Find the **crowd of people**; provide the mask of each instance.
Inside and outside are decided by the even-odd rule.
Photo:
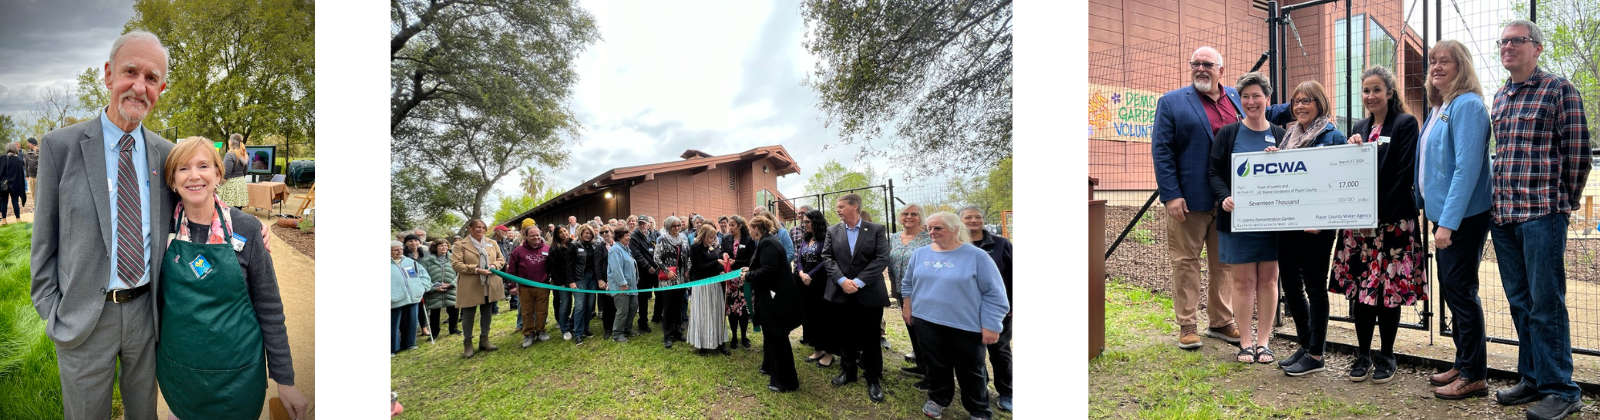
[[[1188,64],[1193,84],[1167,93],[1158,101],[1151,148],[1160,197],[1166,209],[1179,349],[1200,348],[1202,333],[1238,346],[1238,362],[1278,364],[1289,377],[1324,371],[1330,292],[1351,300],[1359,350],[1346,375],[1355,382],[1387,383],[1395,377],[1394,344],[1401,308],[1429,298],[1422,233],[1430,222],[1441,293],[1449,310],[1456,357],[1450,370],[1431,376],[1434,397],[1454,400],[1488,395],[1483,309],[1479,299],[1479,270],[1485,238],[1492,237],[1502,284],[1519,340],[1517,385],[1495,392],[1496,401],[1504,405],[1538,403],[1526,411],[1529,419],[1560,419],[1582,408],[1574,381],[1563,260],[1568,224],[1592,166],[1591,142],[1581,97],[1572,82],[1538,67],[1545,40],[1535,23],[1520,19],[1506,24],[1495,45],[1508,76],[1490,102],[1484,95],[1468,47],[1455,40],[1441,40],[1432,47],[1424,85],[1428,103],[1423,120],[1411,115],[1392,70],[1377,65],[1362,73],[1360,97],[1366,111],[1348,137],[1332,124],[1328,97],[1319,83],[1305,80],[1292,91],[1289,104],[1269,105],[1273,83],[1260,73],[1244,74],[1233,88],[1219,85],[1225,70],[1220,52],[1207,46],[1194,51]],[[1377,144],[1377,228],[1329,231],[1234,232],[1231,228],[1232,154],[1342,145]],[[1286,358],[1277,358],[1269,343],[1280,283],[1295,324],[1297,350]],[[1202,254],[1208,256],[1207,331],[1197,326]],[[1381,340],[1378,352],[1371,351],[1374,326]]]
[[[821,208],[797,207],[798,221],[786,225],[780,214],[758,206],[747,216],[668,216],[660,222],[647,215],[580,223],[571,215],[563,226],[524,221],[519,233],[503,225],[490,228],[481,220],[469,221],[466,237],[427,241],[425,230],[398,234],[393,244],[391,353],[397,354],[416,347],[418,335],[437,340],[440,332],[462,335],[464,359],[496,348],[489,340],[490,321],[499,301],[513,295],[524,349],[555,338],[545,329],[551,303],[561,339],[580,345],[597,334],[588,324],[598,317],[601,337],[623,344],[659,326],[664,349],[683,343],[700,356],[731,355],[734,349],[753,349],[750,332],[761,333],[762,362],[758,371],[769,377],[768,390],[787,393],[800,387],[790,332],[802,328],[800,343],[813,349],[801,362],[825,369],[840,366],[830,383],[839,388],[864,379],[869,401],[882,402],[884,312],[898,307],[914,346],[904,373],[923,379],[913,385],[928,395],[922,411],[936,417],[953,402],[959,382],[963,406],[975,418],[989,418],[988,364],[992,362],[999,409],[1011,411],[1011,243],[984,230],[984,211],[974,206],[924,217],[918,204],[904,206],[899,221],[906,230],[898,234],[867,220],[858,194],[839,197],[833,210],[843,222],[829,226]],[[577,292],[527,286],[501,278],[490,270],[500,270],[525,281],[597,293]],[[725,275],[735,276],[725,281],[684,287],[687,283]],[[481,313],[477,347],[473,346],[473,316]],[[441,307],[449,318],[440,324]]]

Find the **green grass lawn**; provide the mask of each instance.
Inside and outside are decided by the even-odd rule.
[[[919,410],[927,395],[911,386],[915,379],[897,372],[910,348],[903,325],[886,315],[892,350],[884,350],[886,402],[878,405],[867,399],[864,380],[837,389],[828,383],[840,368],[821,369],[802,362],[812,349],[798,344],[800,329],[790,336],[801,382],[799,391],[780,394],[766,390],[767,378],[759,374],[762,334],[752,333],[752,350],[735,349],[732,356],[697,356],[692,348],[680,342],[669,350],[662,347],[660,325],[651,325],[655,331],[620,343],[600,339],[601,327],[598,319],[591,324],[597,335],[580,346],[561,340],[554,324],[548,325],[553,340],[520,349],[521,335],[512,331],[516,320],[503,301],[501,314],[493,319],[491,339],[501,350],[462,360],[462,336],[447,335],[431,345],[421,336],[418,349],[404,352],[391,359],[391,383],[406,408],[402,418],[837,418],[924,418]],[[958,396],[944,418],[966,419]],[[995,418],[1011,418],[1008,414],[994,411]]]
[[[1349,402],[1315,389],[1295,401],[1261,404],[1253,397],[1257,390],[1247,384],[1265,366],[1241,364],[1200,351],[1182,351],[1173,346],[1177,327],[1171,320],[1172,298],[1113,280],[1107,284],[1105,353],[1090,362],[1090,416],[1097,418],[1187,419],[1330,418],[1366,418],[1379,414],[1371,404]]]
[[[0,418],[9,419],[58,418],[62,415],[61,388],[54,346],[44,333],[45,322],[41,320],[32,305],[30,295],[29,252],[31,241],[31,224],[12,224],[0,228],[0,403]]]

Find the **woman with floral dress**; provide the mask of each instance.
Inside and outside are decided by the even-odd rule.
[[[796,278],[801,282],[800,287],[804,305],[803,334],[803,341],[814,348],[814,352],[804,360],[808,363],[816,363],[819,368],[831,367],[834,362],[834,354],[840,350],[837,346],[835,337],[838,333],[837,329],[831,327],[836,321],[833,317],[838,311],[834,304],[823,298],[825,287],[825,271],[821,254],[822,247],[826,242],[827,223],[821,211],[813,209],[800,215],[801,225],[797,231],[802,231],[801,240],[796,242]]]
[[[1338,231],[1329,292],[1343,294],[1355,303],[1352,310],[1360,350],[1347,376],[1357,382],[1372,378],[1374,383],[1385,383],[1393,378],[1392,350],[1402,307],[1427,299],[1426,277],[1422,271],[1421,246],[1417,220],[1419,212],[1409,190],[1414,183],[1418,129],[1417,120],[1406,112],[1404,99],[1395,88],[1395,76],[1384,67],[1372,67],[1362,77],[1362,96],[1369,116],[1357,123],[1348,142],[1354,144],[1372,143],[1378,146],[1378,209],[1379,223],[1377,229],[1344,229]],[[1373,327],[1378,326],[1381,336],[1380,366],[1374,366],[1370,352]]]

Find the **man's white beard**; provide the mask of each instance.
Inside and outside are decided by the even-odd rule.
[[[1204,93],[1209,93],[1212,89],[1212,83],[1208,82],[1197,81],[1193,81],[1193,85],[1199,92]]]

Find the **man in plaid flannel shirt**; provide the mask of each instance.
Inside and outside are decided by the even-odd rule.
[[[1561,419],[1581,408],[1579,387],[1573,382],[1568,312],[1565,303],[1565,266],[1563,262],[1570,213],[1576,209],[1591,165],[1591,145],[1580,93],[1567,79],[1538,69],[1538,59],[1543,50],[1541,32],[1531,21],[1519,20],[1507,24],[1499,41],[1501,60],[1511,77],[1495,96],[1492,113],[1496,141],[1491,179],[1493,224],[1491,232],[1503,284],[1520,343],[1518,370],[1522,378],[1516,386],[1496,392],[1497,402],[1508,405],[1540,401],[1526,412],[1529,419]]]

